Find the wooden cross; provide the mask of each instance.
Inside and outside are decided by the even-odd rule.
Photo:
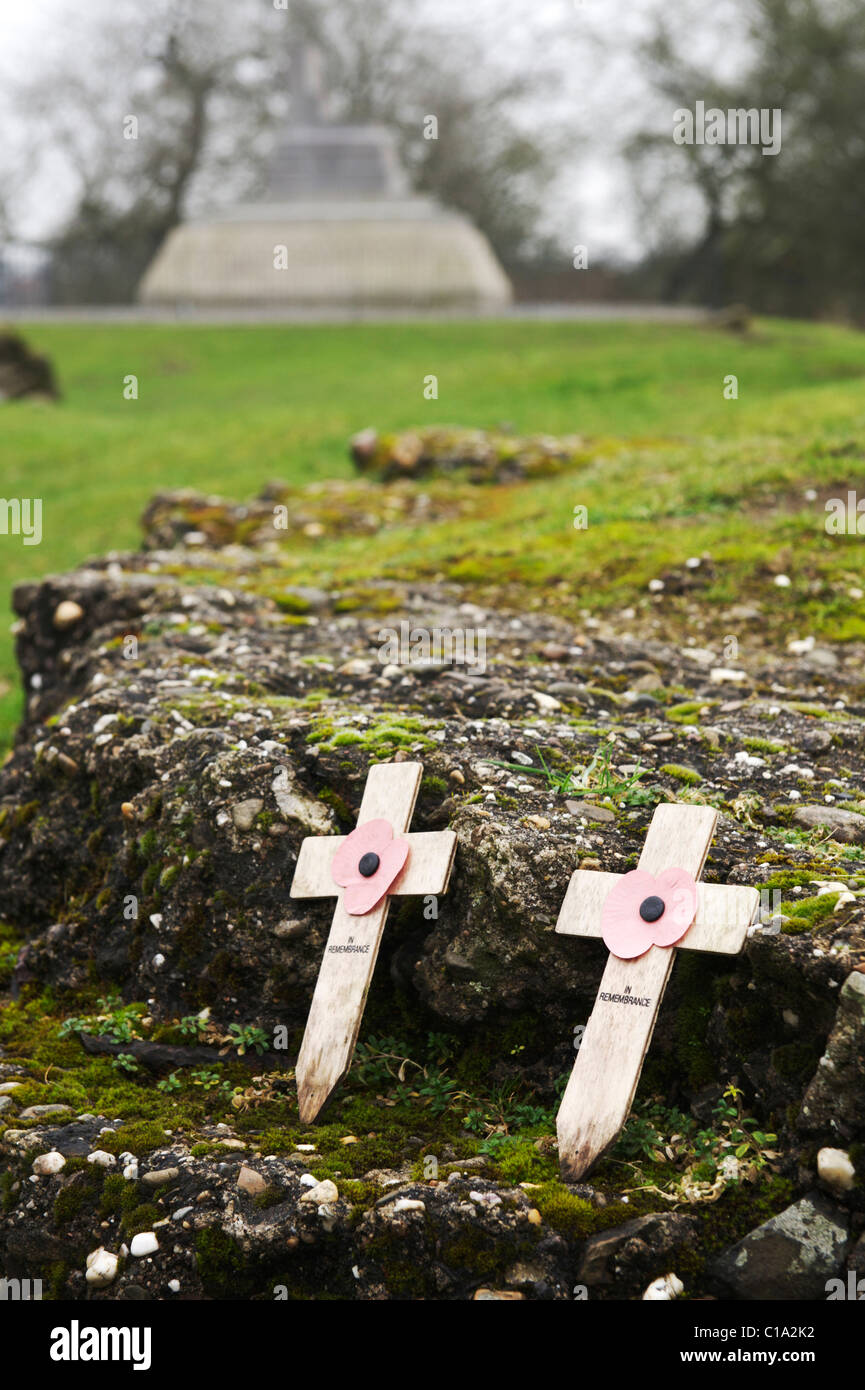
[[[369,770],[355,833],[373,821],[380,832],[385,821],[392,830],[394,840],[407,843],[407,853],[394,845],[395,861],[405,861],[396,877],[390,876],[382,896],[364,912],[350,911],[352,891],[365,890],[361,877],[353,888],[341,888],[331,875],[336,855],[352,836],[325,836],[303,840],[290,893],[293,898],[337,896],[336,907],[309,1014],[296,1069],[300,1119],[312,1124],[350,1067],[352,1057],[392,895],[437,895],[446,892],[456,847],[456,834],[450,831],[407,834],[424,770],[421,763],[404,762],[373,765]],[[379,854],[369,851],[358,856],[358,875],[369,877],[379,871]]]
[[[612,1144],[628,1116],[677,947],[651,944],[638,957],[639,941],[628,960],[611,953],[557,1117],[558,1147],[563,1179],[576,1182]],[[714,808],[664,803],[656,808],[637,868],[654,877],[675,866],[696,881],[700,877],[718,818]],[[759,906],[759,893],[754,887],[696,884],[696,916],[677,944],[685,948],[731,954],[740,952]],[[580,870],[573,873],[555,931],[576,936],[602,937],[604,904],[610,891],[629,876]],[[661,898],[647,897],[637,910],[647,924],[656,919]]]

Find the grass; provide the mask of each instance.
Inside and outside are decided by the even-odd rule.
[[[291,544],[281,565],[280,582],[338,584],[375,577],[451,577],[479,590],[514,591],[525,606],[553,605],[570,614],[633,602],[658,573],[710,550],[715,572],[700,599],[711,607],[763,598],[778,630],[842,639],[865,636],[862,608],[846,591],[861,580],[858,538],[825,534],[821,504],[802,500],[806,486],[841,496],[863,470],[865,337],[837,327],[766,321],[749,341],[695,326],[516,321],[335,326],[37,325],[22,328],[33,347],[54,359],[65,397],[58,407],[24,403],[2,407],[2,494],[43,497],[44,539],[37,549],[0,535],[0,588],[73,566],[91,555],[138,545],[138,516],[153,491],[182,485],[243,499],[274,476],[296,483],[352,474],[345,445],[352,432],[371,424],[390,430],[448,421],[469,426],[511,425],[519,432],[580,433],[598,441],[595,462],[578,474],[491,490],[465,517],[437,525],[395,527],[375,539],[355,536]],[[8,740],[21,708],[10,635],[0,633],[0,744]],[[782,564],[794,582],[788,590],[771,588],[771,572]],[[739,400],[723,400],[723,378],[733,372],[739,379]],[[431,372],[439,378],[439,400],[425,400],[422,383]],[[588,506],[589,527],[573,530],[574,505]],[[139,399],[123,399],[123,378],[138,376]]]
[[[600,745],[589,764],[582,772],[582,781],[576,780],[578,773],[570,770],[559,771],[549,766],[540,747],[536,752],[542,767],[498,760],[487,760],[490,766],[496,766],[524,775],[544,777],[550,790],[563,796],[605,799],[624,804],[637,804],[646,799],[637,783],[646,775],[646,770],[639,767],[625,778],[617,775],[611,767],[615,744],[608,742]]]

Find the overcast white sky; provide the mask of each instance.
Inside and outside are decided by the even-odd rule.
[[[640,232],[624,169],[616,154],[621,137],[639,128],[641,120],[659,119],[633,55],[633,41],[661,8],[670,11],[666,0],[467,0],[404,0],[409,12],[432,3],[439,18],[471,26],[483,11],[496,17],[499,41],[518,55],[526,25],[537,36],[564,17],[573,23],[578,41],[567,114],[551,105],[545,93],[539,92],[539,119],[575,123],[572,161],[566,158],[550,209],[550,225],[568,239],[590,245],[594,254],[614,252],[628,256],[640,252]],[[110,5],[110,0],[80,0],[72,7],[64,0],[0,0],[0,71],[28,72],[45,46],[72,39],[75,17]],[[37,238],[55,229],[71,194],[53,172],[34,191],[23,226],[27,235]],[[709,33],[705,23],[693,27],[694,52],[712,43],[716,56],[718,28],[736,0],[713,0]],[[676,0],[677,21],[687,25],[687,13],[697,0]],[[15,120],[26,121],[26,112],[13,113],[12,140]],[[702,0],[703,18],[710,20]]]

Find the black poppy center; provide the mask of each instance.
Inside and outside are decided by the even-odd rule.
[[[642,919],[647,922],[654,922],[661,918],[665,911],[665,904],[662,898],[653,895],[645,898],[641,903],[639,909],[639,913]]]
[[[379,867],[380,863],[380,857],[374,852],[365,852],[359,861],[358,868],[361,875],[365,877],[370,877],[375,874]]]

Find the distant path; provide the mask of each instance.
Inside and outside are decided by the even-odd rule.
[[[175,310],[132,305],[64,307],[0,306],[0,322],[98,323],[201,324],[221,325],[283,323],[366,323],[404,321],[524,320],[624,321],[656,323],[695,323],[707,320],[708,311],[702,308],[643,303],[566,303],[519,303],[509,308],[486,311],[401,309],[383,310],[294,309],[287,307],[179,307]]]

